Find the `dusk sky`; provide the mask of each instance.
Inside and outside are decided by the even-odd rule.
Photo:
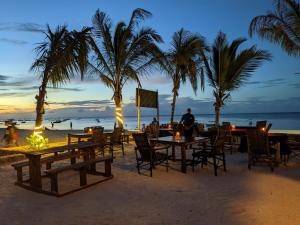
[[[264,40],[260,40],[256,37],[248,38],[248,28],[251,20],[254,16],[265,14],[267,10],[273,9],[272,0],[254,0],[250,1],[232,0],[171,0],[121,0],[92,0],[84,1],[80,0],[22,1],[13,0],[7,1],[1,0],[0,19],[0,118],[15,117],[34,117],[35,99],[40,81],[37,74],[31,73],[29,69],[35,57],[33,49],[37,43],[44,41],[44,36],[40,31],[48,24],[52,27],[59,25],[67,24],[69,29],[80,29],[84,26],[91,26],[91,19],[97,9],[106,12],[115,23],[121,20],[128,21],[134,8],[142,8],[151,12],[153,16],[145,21],[142,25],[150,26],[158,31],[166,42],[159,47],[168,50],[173,33],[183,27],[188,30],[203,35],[211,45],[219,30],[225,32],[230,41],[241,36],[249,39],[242,47],[248,47],[254,44],[259,48],[270,51],[273,56],[273,61],[264,63],[253,75],[247,85],[232,94],[232,101],[228,102],[223,111],[225,113],[254,112],[300,112],[300,69],[299,58],[290,57],[279,47]],[[112,91],[104,86],[96,76],[91,80],[82,81],[78,78],[58,89],[48,89],[48,103],[46,117],[56,117],[113,115],[113,104],[111,104]],[[176,113],[181,114],[187,107],[191,107],[195,113],[214,113],[213,108],[212,90],[207,83],[204,92],[198,91],[196,97],[191,88],[190,84],[185,84],[180,90]],[[169,114],[171,108],[169,104],[172,87],[172,83],[161,71],[157,71],[142,80],[143,89],[158,90],[160,95],[162,114]],[[125,115],[133,115],[137,112],[134,103],[136,83],[128,83],[123,90],[124,106]]]

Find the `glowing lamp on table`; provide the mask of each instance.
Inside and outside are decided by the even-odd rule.
[[[177,131],[175,135],[175,138],[176,140],[180,140],[181,136],[180,137],[180,132]]]

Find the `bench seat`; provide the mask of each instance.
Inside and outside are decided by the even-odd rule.
[[[91,172],[97,173],[95,167],[96,163],[103,162],[105,162],[105,171],[104,176],[106,177],[110,177],[111,175],[111,166],[112,158],[110,157],[100,157],[102,158],[98,158],[73,164],[58,167],[58,168],[49,169],[45,171],[45,174],[50,177],[51,183],[51,192],[57,195],[58,196],[60,195],[58,191],[58,182],[57,175],[62,172],[70,170],[79,170],[80,178],[80,186],[82,187],[87,185],[87,174],[89,170],[93,170]]]

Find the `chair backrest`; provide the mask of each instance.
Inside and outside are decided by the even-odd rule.
[[[119,127],[115,127],[111,137],[111,141],[117,143],[118,141],[118,143],[122,141],[122,135],[123,129]]]
[[[205,124],[203,123],[197,123],[198,132],[199,131],[204,131],[205,127]]]
[[[184,127],[183,124],[175,123],[172,124],[173,133],[176,134],[176,132],[180,132],[180,134],[183,134]]]
[[[268,155],[270,154],[269,147],[268,135],[267,132],[262,132],[261,130],[257,129],[247,129],[247,138],[248,148],[248,152],[252,154],[264,154]]]
[[[101,130],[101,128],[98,128],[94,129],[92,134],[92,138],[91,138],[93,142],[95,142],[99,143],[104,146],[106,143],[106,137],[103,132],[104,131],[103,127]]]
[[[138,151],[140,155],[143,160],[148,160],[148,161],[152,159],[152,148],[148,140],[147,135],[146,133],[133,133],[132,135],[136,145]]]
[[[224,151],[224,145],[228,134],[226,130],[224,128],[220,127],[216,132],[215,134],[216,134],[213,144],[213,151],[216,153],[223,153]]]
[[[269,123],[266,129],[267,134],[268,133],[272,126],[272,123]]]
[[[159,133],[159,128],[158,124],[150,124],[149,129],[150,127],[150,132],[149,133],[151,137],[158,137]]]
[[[222,122],[222,127],[225,128],[231,127],[231,123],[229,122]]]
[[[259,129],[265,128],[267,124],[267,123],[266,119],[265,121],[257,121],[256,124],[256,128]]]

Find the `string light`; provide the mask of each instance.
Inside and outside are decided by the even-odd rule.
[[[116,107],[115,111],[116,115],[116,117],[117,121],[121,123],[123,126],[123,121],[122,108],[120,107]]]
[[[41,139],[43,139],[42,132],[42,124],[41,126],[35,127],[34,130],[33,135],[34,135],[40,138]]]

